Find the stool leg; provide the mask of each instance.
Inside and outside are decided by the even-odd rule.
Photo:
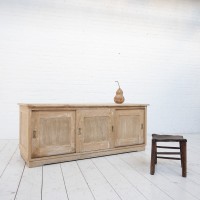
[[[152,144],[151,155],[151,159],[150,174],[153,175],[154,175],[155,171],[155,166],[156,156],[157,158],[156,153],[156,141],[152,139]]]
[[[187,144],[186,141],[182,141],[181,140],[180,145],[181,149],[180,147],[181,153],[181,160],[182,172],[182,176],[185,177],[187,176],[187,150],[186,152],[187,148]]]
[[[179,142],[180,152],[181,164],[181,168],[182,166],[182,147],[181,142]]]
[[[157,146],[156,148],[157,144],[156,142],[155,149],[155,159],[154,157],[155,161],[155,164],[157,164]]]

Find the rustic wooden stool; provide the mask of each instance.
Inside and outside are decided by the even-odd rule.
[[[187,140],[182,137],[184,136],[172,135],[164,135],[152,134],[152,144],[151,155],[151,159],[150,174],[153,175],[154,175],[155,171],[155,164],[157,164],[157,158],[168,159],[181,160],[182,174],[183,177],[186,177],[187,169],[187,154],[186,150],[187,146]],[[163,146],[157,146],[157,142],[179,142],[179,147]],[[180,149],[180,151],[178,152],[157,152],[157,148],[176,149]],[[179,157],[169,157],[157,156],[160,155],[167,155],[165,154],[172,155],[180,155],[180,159]]]

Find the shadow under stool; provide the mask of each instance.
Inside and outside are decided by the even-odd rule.
[[[187,140],[182,137],[184,136],[174,135],[166,135],[152,134],[152,139],[151,156],[150,174],[153,175],[154,175],[155,171],[155,164],[157,164],[157,158],[166,159],[181,160],[182,174],[183,178],[187,176]],[[160,143],[162,143],[162,142],[166,143],[171,142],[176,143],[174,142],[178,142],[179,143],[179,147],[167,146],[161,146]],[[173,152],[158,152],[157,150],[158,148],[171,149],[178,149],[181,151]],[[180,157],[166,157],[161,155],[180,155]],[[159,142],[159,145],[158,147],[157,142]]]

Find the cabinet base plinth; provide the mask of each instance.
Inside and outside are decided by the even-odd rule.
[[[125,148],[124,147],[120,149],[121,148],[116,149],[103,151],[89,152],[80,153],[70,154],[72,155],[67,154],[56,156],[45,157],[41,158],[37,158],[29,160],[25,160],[27,165],[31,168],[48,164],[59,163],[68,161],[79,160],[84,159],[97,157],[111,155],[123,153],[134,152],[141,151],[145,150],[145,145],[139,145],[137,146],[136,146]]]

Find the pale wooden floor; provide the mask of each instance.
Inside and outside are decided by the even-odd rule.
[[[181,175],[180,161],[166,160],[159,160],[156,168],[156,172],[154,176],[149,174],[150,158],[150,150],[151,146],[150,142],[151,136],[148,137],[148,144],[145,152],[135,152],[117,155],[76,161],[59,164],[55,164],[34,168],[28,168],[20,157],[17,140],[0,140],[0,200],[61,200],[66,199],[75,200],[88,200],[92,199],[105,200],[103,199],[143,200],[147,199],[151,200],[191,200],[200,199],[200,134],[183,135],[188,139],[188,177],[184,179]]]

